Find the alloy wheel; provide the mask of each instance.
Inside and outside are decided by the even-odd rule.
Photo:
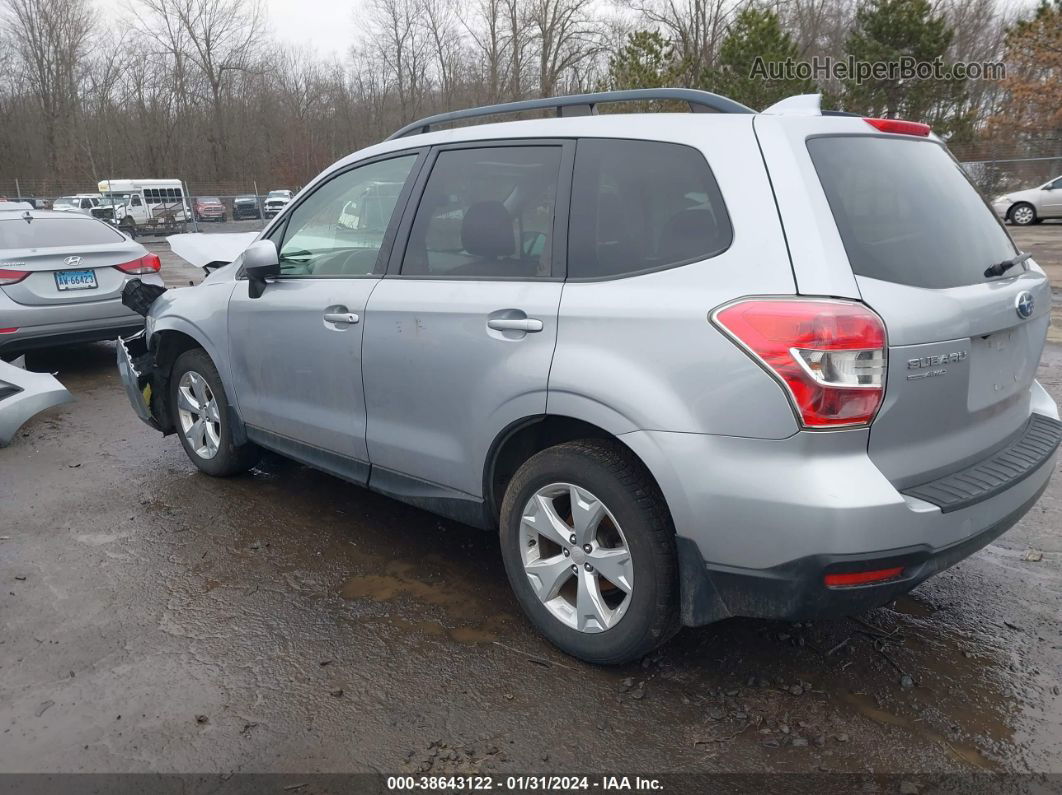
[[[630,605],[634,582],[633,564],[628,546],[620,525],[604,503],[586,489],[567,483],[555,483],[540,488],[527,502],[522,512],[520,529],[521,555],[525,573],[537,597],[552,615],[567,626],[582,632],[593,633],[608,630],[620,621]]]
[[[196,455],[204,459],[211,459],[217,454],[220,443],[221,424],[220,413],[216,399],[206,379],[197,372],[190,370],[181,375],[177,389],[178,416],[182,434]]]

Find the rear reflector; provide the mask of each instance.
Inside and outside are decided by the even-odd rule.
[[[149,253],[136,260],[113,266],[127,274],[139,275],[153,273],[157,273],[161,267],[161,262],[158,256],[153,253]]]
[[[859,572],[825,574],[824,579],[825,586],[833,588],[857,586],[888,581],[898,578],[903,572],[903,567],[894,567],[885,569]]]
[[[783,385],[805,428],[817,429],[864,425],[872,420],[882,401],[886,370],[886,344],[884,324],[878,316],[863,304],[836,299],[744,299],[716,310],[712,315],[713,322],[743,348]]]
[[[26,278],[30,272],[7,269],[0,269],[0,286],[11,285],[19,282]]]
[[[919,136],[925,137],[929,135],[931,131],[931,127],[929,125],[917,122],[894,119],[872,118],[864,118],[864,121],[881,132]]]

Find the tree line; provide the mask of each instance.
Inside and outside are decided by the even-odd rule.
[[[379,140],[415,118],[450,109],[558,94],[638,87],[685,86],[717,91],[759,109],[792,94],[822,91],[826,105],[863,114],[926,120],[955,147],[1004,147],[1009,152],[1062,152],[1062,0],[1016,9],[996,0],[619,0],[608,6],[577,0],[367,0],[357,22],[341,15],[332,22],[351,28],[351,47],[344,57],[322,58],[309,49],[271,40],[263,0],[130,0],[121,24],[103,25],[89,0],[0,0],[0,193],[12,193],[17,177],[23,192],[44,195],[88,189],[102,178],[182,177],[199,193],[299,186],[339,157]],[[993,80],[851,79],[753,76],[755,62],[808,61],[826,56],[872,62],[910,57],[927,62],[1005,62],[1006,78]]]

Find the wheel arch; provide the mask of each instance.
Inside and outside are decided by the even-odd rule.
[[[606,439],[621,443],[628,451],[646,470],[663,499],[663,494],[653,472],[643,459],[618,435],[594,423],[575,417],[558,414],[543,414],[525,417],[511,423],[498,433],[489,448],[484,467],[483,480],[483,490],[485,506],[489,516],[498,521],[505,488],[518,468],[533,455],[549,447],[578,439]]]
[[[219,359],[205,339],[192,324],[168,319],[168,323],[161,328],[157,327],[151,338],[150,349],[153,354],[161,401],[165,409],[161,413],[165,425],[164,432],[173,431],[168,404],[169,398],[169,384],[174,364],[181,354],[197,348],[202,349],[211,360],[218,371],[221,382],[225,391],[235,440],[239,443],[246,439],[246,434],[243,423],[237,412],[235,397],[232,388],[221,369]]]

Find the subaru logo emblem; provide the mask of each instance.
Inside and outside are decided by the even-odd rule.
[[[65,264],[69,266],[74,267],[80,264],[83,259],[79,256],[71,256],[64,259]]]
[[[1017,297],[1015,303],[1015,308],[1018,316],[1026,320],[1032,316],[1034,307],[1034,299],[1032,294],[1027,291],[1023,291]]]

